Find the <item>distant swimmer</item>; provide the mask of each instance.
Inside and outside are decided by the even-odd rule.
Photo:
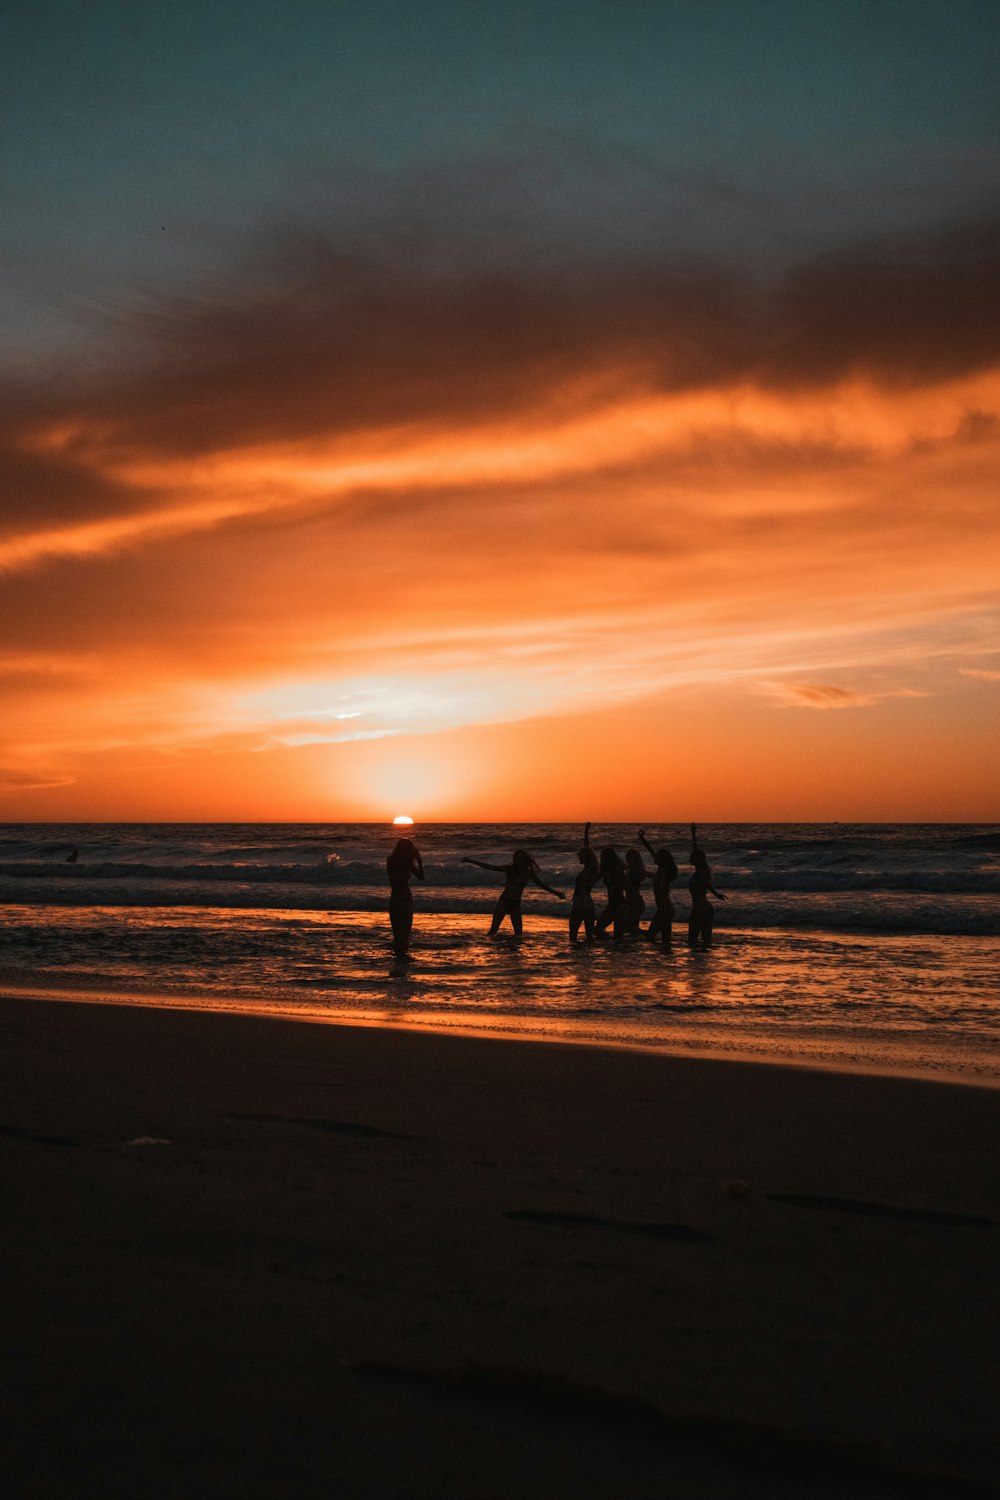
[[[645,908],[645,902],[642,892],[642,885],[654,872],[647,870],[643,863],[641,852],[636,849],[629,849],[625,856],[625,870],[624,897],[626,912],[625,923],[627,931],[638,933]]]
[[[652,877],[652,889],[656,908],[647,929],[648,937],[655,940],[658,936],[664,948],[669,948],[672,943],[672,926],[674,910],[671,894],[671,884],[678,874],[676,861],[670,851],[664,847],[654,850],[646,838],[645,829],[638,833],[639,841],[653,859],[655,867]]]
[[[601,873],[597,856],[590,843],[590,821],[584,827],[583,843],[577,853],[581,867],[575,882],[569,921],[569,941],[576,944],[581,924],[584,928],[586,940],[594,940],[596,933],[596,911],[592,891]]]
[[[413,919],[413,898],[409,880],[414,876],[423,882],[425,875],[421,855],[411,839],[399,839],[386,861],[390,885],[389,913],[392,930],[394,951],[401,957],[408,951]]]
[[[505,883],[494,911],[489,932],[490,937],[496,935],[505,917],[509,917],[514,934],[520,936],[522,932],[521,898],[529,881],[562,901],[566,899],[563,894],[547,884],[541,877],[540,869],[533,857],[524,850],[515,850],[511,864],[499,865],[465,857],[462,862],[505,875]]]
[[[602,934],[612,925],[615,938],[621,938],[626,930],[627,912],[625,893],[626,869],[622,861],[613,848],[609,846],[602,849],[600,856],[600,876],[607,890],[607,902],[597,924],[597,930]]]
[[[65,863],[66,862],[74,863],[78,861],[79,855],[79,851],[74,847],[66,857]]]
[[[706,948],[712,945],[714,909],[708,898],[709,892],[719,900],[726,900],[725,896],[714,888],[712,881],[712,872],[705,851],[698,846],[696,827],[691,824],[692,846],[690,861],[694,869],[689,881],[692,902],[688,930],[688,942],[693,947],[701,943]]]

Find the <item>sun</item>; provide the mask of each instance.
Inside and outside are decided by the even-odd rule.
[[[393,818],[393,827],[408,827],[414,825],[414,819],[408,815],[400,814]]]

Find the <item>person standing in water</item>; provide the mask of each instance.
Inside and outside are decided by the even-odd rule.
[[[586,941],[594,940],[596,933],[596,913],[592,892],[600,873],[597,857],[590,843],[590,821],[585,824],[582,846],[577,853],[581,868],[576,878],[569,921],[569,938],[571,943],[577,943],[580,926],[584,926]]]
[[[394,951],[401,957],[407,953],[412,929],[413,913],[413,898],[409,880],[414,876],[423,882],[425,876],[422,858],[413,841],[409,839],[399,839],[386,861],[390,887],[389,912],[392,930]]]
[[[706,948],[712,945],[714,909],[708,898],[709,892],[719,900],[726,900],[726,896],[717,891],[712,884],[712,872],[705,851],[698,846],[696,827],[691,824],[692,848],[690,862],[694,868],[689,881],[691,896],[691,908],[688,930],[688,942],[693,948],[700,943]]]
[[[530,882],[561,900],[566,899],[563,894],[545,883],[535,859],[523,849],[515,850],[511,863],[503,866],[465,857],[462,862],[505,875],[505,883],[494,911],[489,932],[491,937],[496,935],[505,917],[509,917],[515,935],[520,936],[522,932],[521,898],[526,885]]]
[[[641,919],[645,909],[645,903],[641,888],[645,881],[654,873],[645,868],[640,850],[630,848],[625,854],[625,880],[624,884],[625,922],[626,930],[633,933],[639,933]]]
[[[637,834],[639,841],[653,859],[655,867],[652,877],[652,885],[655,907],[647,932],[648,937],[655,940],[658,936],[664,948],[670,948],[672,944],[672,927],[674,908],[671,896],[671,885],[678,873],[677,863],[670,851],[664,847],[654,850],[647,840],[644,829]]]
[[[625,899],[625,885],[626,873],[624,864],[614,849],[609,846],[601,850],[599,867],[600,876],[607,890],[607,902],[597,925],[597,931],[603,934],[612,923],[616,940],[624,935],[627,918]]]

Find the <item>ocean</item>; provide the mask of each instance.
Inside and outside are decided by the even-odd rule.
[[[413,831],[426,863],[426,884],[414,883],[414,936],[410,958],[397,960],[389,943],[385,858],[400,832],[382,824],[97,824],[0,824],[0,979],[7,993],[29,989],[219,1009],[426,1026],[910,1073],[1000,1086],[1000,827],[993,825],[698,825],[717,887],[729,899],[716,905],[717,941],[710,952],[690,951],[685,941],[689,839],[687,825],[649,827],[649,842],[670,847],[682,871],[674,887],[677,912],[673,953],[641,939],[569,947],[566,931],[568,905],[530,887],[524,899],[524,939],[486,936],[501,878],[462,863],[465,855],[503,864],[517,846],[534,853],[547,883],[571,893],[582,829],[566,824],[434,824]],[[634,847],[636,827],[604,824],[592,830],[595,846]]]

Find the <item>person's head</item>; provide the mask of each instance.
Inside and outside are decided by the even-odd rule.
[[[707,855],[703,849],[696,847],[691,851],[690,863],[700,872],[710,874],[710,868]]]
[[[623,869],[622,862],[613,847],[607,846],[601,850],[599,868],[603,878],[620,876]]]
[[[531,855],[526,850],[518,849],[514,851],[513,860],[513,864],[520,872],[536,873],[538,868],[537,864]]]
[[[654,859],[659,871],[671,880],[677,877],[678,871],[676,862],[670,850],[663,848],[655,850]]]
[[[626,866],[631,873],[639,873],[643,871],[643,862],[641,853],[636,849],[632,848],[627,851],[625,857]]]
[[[403,838],[398,840],[388,858],[387,862],[391,870],[409,871],[417,854],[416,845],[409,839]]]
[[[589,871],[596,871],[598,867],[598,859],[596,853],[588,844],[579,848],[578,853],[579,864]]]

